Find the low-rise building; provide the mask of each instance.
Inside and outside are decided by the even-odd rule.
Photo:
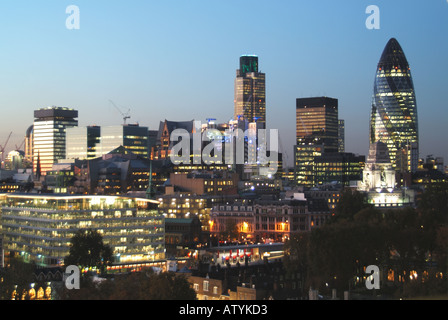
[[[115,266],[119,267],[144,264],[150,262],[161,261],[165,259],[164,218],[157,209],[158,202],[153,200],[115,196],[107,196],[24,194],[0,194],[1,220],[3,236],[3,250],[10,255],[21,255],[26,262],[33,262],[42,267],[56,267],[64,265],[64,259],[69,253],[71,239],[79,229],[90,229],[95,230],[103,236],[104,243],[112,248]]]

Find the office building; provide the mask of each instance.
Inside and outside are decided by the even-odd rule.
[[[339,137],[338,106],[338,100],[333,98],[325,97],[312,97],[310,98],[300,98],[296,100],[296,132],[297,144],[294,149],[295,159],[295,179],[297,184],[310,187],[315,185],[314,172],[314,158],[325,153],[338,153]]]
[[[51,107],[47,108],[44,108],[34,111],[33,139],[33,172],[38,175],[40,174],[45,175],[47,171],[52,169],[52,165],[60,159],[65,159],[66,155],[66,129],[72,127],[78,126],[78,122],[76,119],[78,116],[78,111],[72,109],[59,107]]]
[[[41,267],[59,267],[64,265],[64,259],[69,255],[70,241],[77,231],[81,229],[91,229],[101,233],[104,243],[112,248],[114,261],[113,266],[137,265],[165,260],[164,235],[164,217],[160,215],[157,208],[159,202],[147,199],[126,197],[81,195],[77,196],[33,194],[0,194],[1,220],[3,236],[3,249],[8,256],[20,255],[27,262],[32,262]]]
[[[147,127],[140,126],[137,124],[128,124],[126,125],[101,127],[100,152],[100,156],[106,154],[115,149],[121,146],[134,154],[143,158],[150,158],[149,141],[149,131]]]
[[[244,120],[248,122],[257,122],[266,129],[266,93],[265,74],[259,71],[258,57],[253,55],[244,55],[240,57],[240,67],[236,72],[234,100],[234,120]]]
[[[374,85],[374,90],[370,123],[370,143],[383,142],[387,145],[392,166],[397,172],[416,172],[418,164],[419,142],[417,106],[413,81],[411,74],[411,69],[402,48],[396,39],[392,38],[387,44],[383,52],[377,67]]]
[[[338,152],[344,153],[345,151],[345,120],[339,119],[338,122]]]
[[[320,156],[314,158],[314,180],[316,185],[320,185],[334,183],[349,187],[351,181],[362,181],[362,174],[365,162],[365,156],[361,156],[349,153],[336,152],[338,153],[325,153]]]
[[[101,132],[101,128],[98,126],[89,126],[85,127],[79,127],[67,128],[66,133],[66,159],[77,159],[82,160],[93,159],[100,156],[99,151]]]

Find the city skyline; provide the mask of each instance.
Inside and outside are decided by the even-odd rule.
[[[280,129],[281,143],[291,165],[295,134],[295,102],[298,97],[328,96],[339,100],[339,118],[345,120],[346,151],[366,155],[369,147],[369,121],[376,66],[386,43],[393,37],[399,41],[411,65],[418,107],[420,139],[420,158],[430,154],[448,159],[447,143],[441,133],[448,115],[442,101],[442,93],[447,84],[446,74],[447,68],[443,63],[448,51],[448,45],[443,40],[443,32],[448,30],[448,2],[438,1],[427,4],[416,1],[374,1],[380,10],[380,30],[369,30],[365,24],[367,18],[366,9],[371,3],[346,0],[342,6],[326,0],[311,5],[289,0],[281,5],[262,1],[228,2],[214,5],[203,1],[187,2],[127,4],[123,2],[85,1],[61,2],[48,0],[44,5],[26,1],[20,8],[12,2],[0,3],[0,33],[6,44],[0,55],[3,62],[1,83],[3,94],[0,98],[3,114],[0,124],[0,145],[4,144],[9,132],[13,132],[6,152],[21,144],[27,129],[33,122],[33,110],[54,105],[79,110],[79,126],[96,125],[120,125],[123,117],[111,104],[110,99],[132,114],[129,122],[138,122],[154,131],[165,118],[172,121],[206,120],[209,116],[225,123],[233,117],[234,79],[240,56],[248,53],[259,56],[260,71],[266,74],[266,102],[267,128]],[[71,4],[79,6],[81,22],[79,30],[67,30],[65,23],[67,16],[65,9]]]

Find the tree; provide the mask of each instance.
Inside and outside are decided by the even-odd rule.
[[[221,239],[225,240],[230,241],[238,240],[239,236],[239,233],[238,226],[234,220],[227,220],[225,226],[225,230],[221,232],[220,233]]]
[[[96,267],[103,273],[105,269],[112,261],[112,250],[109,246],[104,244],[102,236],[97,231],[89,229],[88,230],[80,229],[71,240],[71,244],[69,256],[64,259],[65,265],[75,265],[83,267]]]
[[[150,270],[146,272],[141,272],[126,274],[115,275],[113,279],[108,279],[96,284],[91,281],[81,285],[81,290],[68,290],[64,289],[61,299],[66,300],[113,300],[117,301],[132,300],[196,300],[196,293],[191,287],[187,279],[184,275],[178,275],[172,272],[166,272],[158,274]]]
[[[358,191],[349,189],[345,189],[342,193],[338,203],[335,210],[335,215],[332,220],[337,221],[341,219],[352,220],[355,214],[356,214],[362,210],[371,207],[367,202],[366,195]]]
[[[2,270],[0,270],[0,300],[22,300],[22,298],[27,298],[27,293],[30,288],[30,284],[35,281],[34,275],[35,265],[26,263],[20,258],[12,258],[7,266]]]

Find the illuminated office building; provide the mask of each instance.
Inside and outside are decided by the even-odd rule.
[[[344,153],[345,151],[345,120],[339,119],[338,122],[338,152]]]
[[[418,142],[418,123],[416,99],[410,67],[405,55],[400,45],[396,39],[393,38],[387,43],[377,67],[375,81],[370,123],[370,144],[379,141],[383,142],[387,145],[392,165],[395,170],[401,172],[414,172],[417,170],[419,149]]]
[[[236,120],[240,119],[249,122],[257,122],[265,128],[266,126],[266,95],[265,74],[260,72],[259,73],[258,57],[251,55],[244,55],[240,57],[240,67],[237,71],[235,82],[234,119]]]
[[[101,127],[100,149],[101,155],[109,152],[121,146],[122,146],[127,150],[138,156],[145,158],[149,158],[149,131],[147,127],[142,127],[138,125],[132,125],[111,126]]]
[[[34,111],[33,140],[33,170],[36,174],[40,169],[40,173],[43,175],[48,171],[52,169],[52,165],[60,159],[65,159],[66,155],[66,129],[72,127],[78,126],[78,122],[76,119],[78,116],[78,111],[69,108],[53,107],[44,108]]]
[[[327,97],[313,97],[309,98],[299,98],[296,102],[296,132],[297,144],[294,149],[295,159],[295,179],[297,184],[305,186],[311,186],[315,185],[314,170],[314,158],[320,156],[325,153],[334,153],[338,152],[339,136],[338,109],[338,100]]]
[[[78,159],[80,160],[93,159],[99,156],[99,149],[101,130],[100,126],[89,126],[85,127],[79,127],[67,128],[66,133],[66,159]]]
[[[114,196],[78,196],[31,194],[0,194],[1,220],[3,236],[3,248],[6,254],[18,255],[22,256],[25,262],[33,262],[42,267],[52,267],[64,265],[64,259],[69,255],[70,241],[77,231],[81,229],[93,229],[102,235],[104,243],[112,248],[114,261],[113,265],[136,265],[165,259],[164,234],[164,217],[158,213],[158,201],[146,199]]]

